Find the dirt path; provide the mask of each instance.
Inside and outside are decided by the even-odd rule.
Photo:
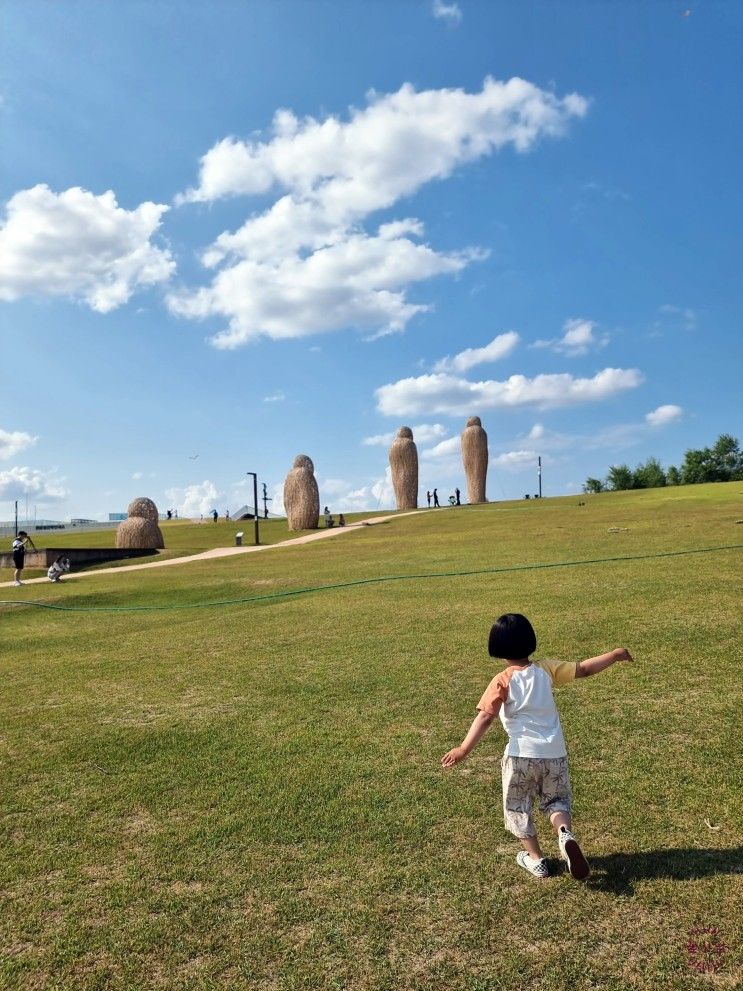
[[[304,544],[334,537],[357,530],[363,527],[386,523],[398,518],[423,512],[425,510],[416,510],[398,514],[394,517],[389,516],[377,517],[340,527],[324,529],[279,543],[266,545],[233,547],[220,547],[189,556],[165,559],[160,561],[87,571],[77,572],[66,575],[62,580],[66,581],[95,577],[99,575],[127,572],[146,569],[167,567],[244,554],[263,552]],[[38,577],[23,582],[23,586],[49,582],[48,577]],[[8,588],[15,587],[13,581],[0,583],[0,588]]]

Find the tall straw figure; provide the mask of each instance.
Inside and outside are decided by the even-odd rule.
[[[295,457],[292,468],[287,475],[284,486],[284,504],[287,515],[288,530],[317,529],[319,520],[320,510],[319,490],[314,473],[314,464],[308,456],[301,454]]]
[[[483,428],[479,417],[475,416],[468,419],[464,430],[461,436],[462,455],[468,491],[468,500],[470,504],[487,502],[486,493],[486,481],[488,462],[488,452],[487,433]]]
[[[389,460],[397,510],[417,509],[418,477],[418,455],[411,428],[404,426],[399,428],[389,451]]]

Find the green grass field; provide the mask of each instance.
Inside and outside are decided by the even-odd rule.
[[[450,508],[402,518],[308,545],[168,568],[2,590],[0,598],[103,610],[66,612],[0,604],[3,633],[0,751],[3,766],[0,922],[0,989],[203,989],[395,991],[524,991],[739,988],[743,861],[740,822],[740,607],[743,483]],[[499,668],[485,652],[489,624],[504,610],[530,616],[540,639],[537,655],[576,660],[616,646],[629,646],[637,660],[557,691],[570,756],[577,829],[594,871],[582,886],[563,874],[537,883],[514,863],[519,844],[502,829],[499,765],[505,737],[494,727],[467,763],[443,773],[439,757],[463,738],[482,690]],[[433,573],[450,576],[384,581],[281,597],[281,593],[376,578]],[[265,601],[208,607],[204,603],[257,597]],[[729,549],[669,557],[670,551]],[[536,565],[596,561],[542,569]]]

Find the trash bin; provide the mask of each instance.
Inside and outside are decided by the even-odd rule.
[[[242,546],[242,544],[243,532],[241,531],[236,533],[235,542],[236,546]]]

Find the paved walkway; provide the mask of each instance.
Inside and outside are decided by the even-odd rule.
[[[403,516],[414,515],[426,510],[415,510],[390,516],[377,517],[340,527],[320,529],[315,532],[274,544],[233,547],[218,547],[197,554],[181,557],[171,558],[145,563],[71,573],[63,577],[63,581],[94,577],[101,575],[172,566],[237,555],[267,551],[299,545],[334,537],[368,526],[389,522]],[[50,582],[46,576],[23,581],[24,586]],[[15,587],[13,581],[0,583],[0,588]]]

